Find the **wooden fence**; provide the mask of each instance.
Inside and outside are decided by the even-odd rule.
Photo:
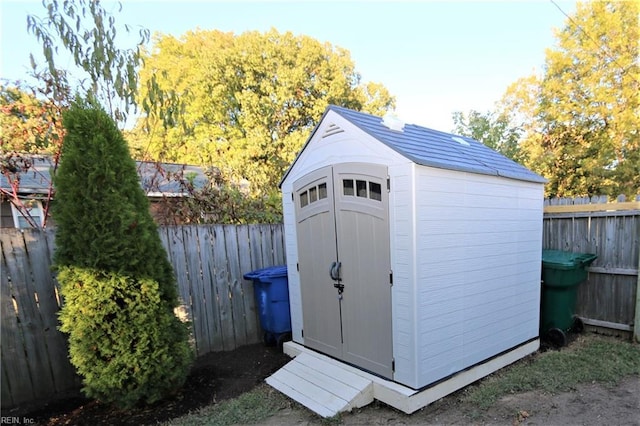
[[[263,337],[255,304],[252,282],[244,280],[243,275],[248,272],[266,267],[285,264],[283,225],[200,225],[195,226],[173,226],[160,228],[160,235],[174,268],[178,283],[180,295],[192,323],[196,349],[199,356],[212,351],[228,351],[240,346],[261,341]]]
[[[0,242],[2,254],[0,274],[0,298],[2,306],[1,330],[2,404],[3,408],[22,403],[46,399],[78,387],[80,382],[68,360],[66,338],[57,329],[57,315],[61,301],[51,270],[51,257],[54,247],[54,233],[50,231],[27,230],[23,233],[19,230],[3,228],[0,233]]]
[[[638,339],[640,328],[640,279],[638,275],[640,264],[640,195],[636,201],[627,202],[621,197],[616,203],[607,203],[606,197],[566,199],[556,199],[545,201],[545,210],[543,228],[543,248],[595,254],[599,256],[588,269],[589,279],[578,288],[577,313],[589,325],[630,332]]]
[[[192,322],[194,342],[198,356],[213,351],[231,350],[239,346],[263,341],[251,283],[243,279],[243,274],[256,269],[285,263],[282,225],[199,225],[163,227],[158,230],[175,270],[184,312]],[[7,408],[24,403],[46,400],[78,388],[81,383],[69,361],[65,336],[57,330],[57,313],[61,305],[58,287],[51,269],[51,259],[54,248],[54,231],[22,230],[3,228],[0,234],[2,261],[0,270],[2,314],[1,337],[2,407]]]

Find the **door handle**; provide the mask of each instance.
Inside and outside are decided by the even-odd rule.
[[[331,265],[330,272],[330,276],[332,280],[336,281],[340,281],[341,279],[340,272],[341,266],[341,262],[333,262]]]
[[[336,275],[336,268],[337,262],[333,262],[331,265],[330,272],[330,276],[332,280],[337,280]]]

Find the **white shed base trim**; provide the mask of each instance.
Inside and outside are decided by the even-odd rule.
[[[285,353],[295,358],[268,378],[265,382],[323,417],[331,417],[338,413],[367,405],[376,399],[408,414],[412,413],[538,350],[541,343],[536,339],[479,365],[458,373],[446,380],[423,390],[416,390],[368,373],[314,351],[294,342],[286,342],[283,347]]]

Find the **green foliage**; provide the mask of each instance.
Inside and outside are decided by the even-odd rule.
[[[150,41],[150,31],[143,28],[138,30],[139,41],[133,48],[123,49],[118,46],[118,33],[131,34],[131,28],[126,24],[123,29],[118,27],[114,16],[102,4],[100,0],[43,0],[42,4],[46,9],[46,18],[31,15],[27,16],[27,29],[42,44],[42,53],[46,66],[44,70],[39,70],[35,57],[31,53],[31,62],[34,75],[37,79],[45,81],[56,99],[65,99],[70,92],[71,84],[79,85],[85,93],[90,94],[96,98],[116,122],[124,125],[131,110],[137,112],[139,77],[138,72],[143,60],[141,47]],[[158,117],[161,122],[174,123],[174,112],[180,110],[180,101],[172,90],[161,91],[153,75],[146,83],[146,92],[151,101],[144,101],[144,111],[148,116]],[[67,70],[58,69],[57,61],[60,48],[64,48],[73,59],[75,67],[66,66]],[[117,3],[120,12],[123,4]]]
[[[45,100],[39,99],[34,91],[15,85],[2,84],[0,86],[0,143],[2,147],[2,155],[10,152],[36,154],[54,154],[61,143],[64,132],[61,121],[61,109],[51,100]]]
[[[180,40],[170,36],[158,36],[153,49],[147,56],[139,77],[143,83],[156,76],[160,89],[173,89],[182,100],[184,108],[175,127],[165,128],[155,117],[145,117],[138,123],[135,141],[138,151],[148,154],[150,159],[218,167],[235,185],[244,180],[250,181],[249,193],[254,196],[263,196],[277,190],[278,182],[329,104],[335,104],[379,114],[393,107],[395,101],[382,85],[373,83],[363,84],[347,51],[305,36],[297,36],[272,30],[266,33],[248,32],[238,35],[216,31],[198,31],[186,33]]]
[[[165,218],[160,218],[162,223],[170,226],[176,219],[183,223],[214,223],[237,224],[260,223],[282,223],[282,200],[280,191],[274,191],[264,195],[250,196],[246,188],[231,182],[214,168],[206,172],[208,183],[202,187],[197,187],[187,178],[173,177],[178,179],[183,191],[189,195],[176,200],[169,198],[162,200],[170,206],[164,210],[168,212]]]
[[[604,1],[577,4],[576,12],[556,34],[557,46],[547,50],[544,74],[540,77],[534,76],[519,80],[509,88],[503,101],[503,108],[524,131],[524,139],[520,147],[527,153],[527,165],[550,180],[545,189],[548,196],[577,196],[607,194],[613,198],[619,194],[636,195],[640,187],[640,96],[640,25],[638,21],[640,3],[636,1],[619,2]]]
[[[169,303],[161,298],[161,293],[157,282],[148,278],[137,279],[116,273],[70,266],[61,268],[58,274],[61,290],[66,302],[59,316],[62,331],[69,334],[70,360],[83,378],[84,386],[83,391],[89,397],[124,408],[130,408],[139,403],[153,403],[178,390],[183,384],[189,371],[191,352],[183,337],[186,333],[185,325],[177,320]]]
[[[454,112],[452,117],[455,125],[453,132],[465,136],[470,137],[481,142],[491,148],[511,159],[518,162],[522,162],[522,154],[519,145],[520,132],[519,129],[512,127],[508,117],[503,114],[497,114],[492,112],[488,112],[483,114],[475,110],[471,110],[466,117],[462,112]]]
[[[119,50],[115,44],[116,35],[115,18],[104,9],[99,1],[82,0],[73,2],[53,0],[45,0],[43,4],[47,10],[47,17],[43,19],[29,15],[27,21],[28,29],[42,44],[42,52],[47,66],[48,74],[57,80],[61,76],[56,64],[56,56],[59,46],[63,46],[72,56],[77,67],[88,75],[90,85],[87,89],[106,104],[116,119],[123,120],[137,94],[137,66],[140,58],[139,49],[129,50]],[[141,45],[149,39],[149,30],[140,30]],[[123,101],[121,106],[116,104],[119,99]],[[35,60],[32,54],[31,59],[35,67]]]
[[[138,181],[135,164],[129,155],[127,146],[115,123],[94,99],[84,101],[77,99],[63,116],[66,131],[60,167],[54,179],[57,193],[53,214],[57,224],[55,260],[65,304],[61,312],[62,330],[70,334],[70,350],[74,364],[83,377],[87,394],[128,407],[137,401],[150,402],[169,390],[182,384],[191,360],[187,330],[172,313],[178,304],[175,278],[149,210],[149,203]],[[102,376],[111,368],[119,368],[117,377]]]
[[[64,115],[64,125],[67,130],[62,153],[62,160],[54,182],[57,189],[55,208],[53,212],[57,225],[55,261],[60,266],[76,266],[123,273],[124,275],[152,277],[160,283],[164,293],[173,299],[176,293],[170,266],[156,231],[156,227],[149,213],[149,202],[140,185],[135,162],[129,155],[127,144],[112,119],[96,103],[77,101]]]
[[[226,183],[218,187],[211,187],[197,190],[189,197],[184,199],[182,207],[178,214],[182,214],[186,223],[214,223],[237,224],[262,223],[282,223],[282,204],[281,193],[276,191],[260,196],[250,196],[234,185]]]

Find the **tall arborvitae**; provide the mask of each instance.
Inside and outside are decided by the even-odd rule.
[[[56,192],[53,214],[56,224],[56,249],[54,257],[64,302],[60,315],[61,330],[69,335],[70,359],[83,379],[85,393],[90,397],[124,407],[153,402],[179,388],[185,381],[193,356],[188,341],[188,328],[173,314],[178,302],[175,278],[149,210],[149,203],[140,185],[134,160],[130,157],[126,142],[113,120],[94,100],[76,100],[62,118],[66,130],[60,166],[54,181]]]

